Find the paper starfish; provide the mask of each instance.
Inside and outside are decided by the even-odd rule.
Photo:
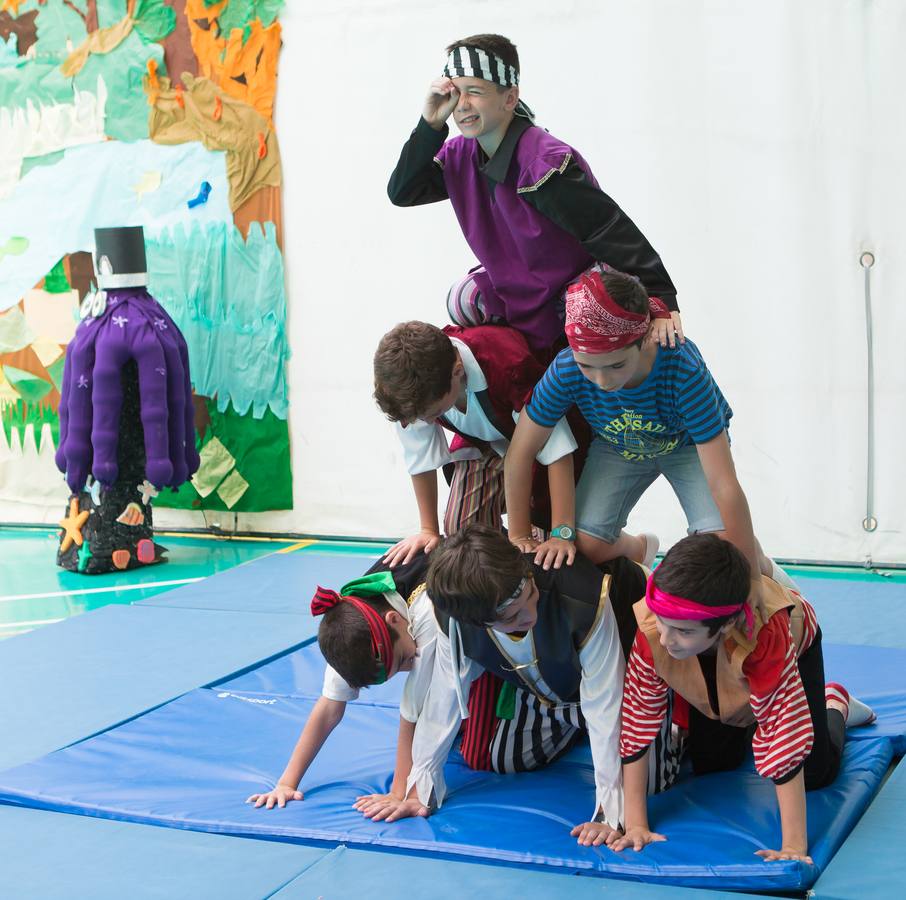
[[[70,501],[69,515],[59,522],[59,525],[66,531],[60,547],[61,552],[66,552],[74,543],[81,548],[83,540],[81,533],[81,528],[89,517],[90,511],[79,512],[78,499],[73,497]]]
[[[146,478],[141,485],[137,485],[137,489],[141,494],[141,501],[143,505],[147,505],[149,503],[150,499],[159,495],[159,492]]]
[[[92,555],[88,541],[85,541],[82,545],[78,553],[78,571],[84,571],[87,567],[88,561]]]

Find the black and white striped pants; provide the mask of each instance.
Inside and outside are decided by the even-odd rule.
[[[549,706],[530,692],[517,688],[515,692],[515,711],[512,719],[499,719],[491,740],[490,753],[492,770],[502,774],[531,771],[549,764],[559,758],[576,744],[586,730],[585,720],[578,703]],[[673,732],[669,707],[661,729],[654,742],[649,757],[649,794],[659,793],[671,787],[677,778],[681,756],[681,746]]]

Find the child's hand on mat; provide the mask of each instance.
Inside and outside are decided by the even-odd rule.
[[[813,861],[804,848],[783,847],[781,850],[773,850],[767,849],[756,851],[755,855],[761,856],[764,861],[776,861],[787,860],[800,861],[813,866]]]
[[[670,319],[653,319],[649,332],[646,338],[646,342],[657,343],[661,346],[674,348],[678,342],[683,345],[685,342],[680,313],[672,310]]]
[[[381,803],[375,804],[378,808],[371,812],[362,811],[364,816],[375,821],[383,821],[391,822],[410,817],[427,817],[430,813],[429,809],[417,799],[409,799],[403,800],[391,798]],[[359,808],[357,800],[354,808]]]
[[[608,847],[617,852],[630,848],[638,852],[652,842],[659,842],[667,840],[666,836],[651,831],[647,828],[639,826],[633,826],[626,829],[625,835],[615,831],[611,839],[608,839]]]
[[[555,569],[560,569],[564,561],[569,565],[573,564],[576,554],[576,548],[573,542],[560,538],[552,537],[543,543],[537,546],[534,562],[545,570],[549,570],[552,564]]]
[[[619,829],[615,829],[603,822],[586,822],[574,827],[570,832],[571,836],[576,837],[578,845],[587,846],[600,846],[622,833]]]
[[[397,802],[404,798],[393,794],[371,794],[358,797],[354,805],[355,809],[361,812],[364,816],[369,817],[381,809],[387,804],[391,802]]]
[[[436,532],[423,529],[417,534],[404,539],[391,547],[383,557],[383,562],[392,568],[400,564],[408,564],[421,552],[427,554],[440,544],[441,536]]]
[[[299,801],[303,800],[303,792],[285,785],[278,784],[274,789],[266,793],[254,794],[247,798],[246,803],[254,803],[255,807],[259,808],[263,806],[267,809],[272,809],[275,805],[281,808],[285,807],[287,802],[294,800]]]
[[[441,77],[432,81],[422,114],[427,123],[437,131],[441,130],[449,117],[453,112],[459,100],[459,92],[452,80],[446,77]]]

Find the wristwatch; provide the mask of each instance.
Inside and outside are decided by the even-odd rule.
[[[550,533],[552,537],[559,538],[563,540],[570,541],[575,540],[575,531],[570,525],[561,525],[552,529]]]

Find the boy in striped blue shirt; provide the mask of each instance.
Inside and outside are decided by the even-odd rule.
[[[559,353],[535,388],[516,429],[504,466],[510,539],[525,552],[537,551],[537,561],[572,562],[576,548],[597,564],[623,555],[641,563],[654,556],[650,537],[623,532],[629,514],[649,485],[661,474],[669,480],[687,516],[689,533],[716,532],[737,546],[749,560],[752,573],[752,603],[760,604],[759,575],[778,571],[764,555],[753,533],[749,508],[735,472],[727,431],[732,412],[694,343],[689,340],[670,349],[645,340],[652,320],[670,313],[632,277],[602,266],[568,288],[566,304],[566,333],[570,346]],[[550,540],[539,546],[530,536],[528,495],[532,461],[554,426],[574,403],[589,423],[595,436],[575,495],[574,520],[555,524]]]

